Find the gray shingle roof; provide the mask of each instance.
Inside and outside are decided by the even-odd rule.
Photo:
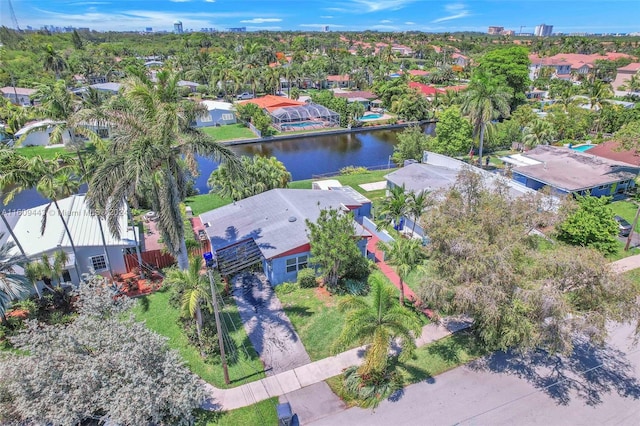
[[[309,243],[305,219],[315,222],[319,216],[321,210],[329,208],[338,209],[342,206],[357,207],[362,206],[362,202],[355,199],[344,191],[305,190],[300,189],[275,189],[236,202],[200,215],[207,234],[211,241],[214,250],[219,250],[238,242],[253,238],[266,259],[273,258]],[[358,235],[369,235],[359,224],[355,229]]]

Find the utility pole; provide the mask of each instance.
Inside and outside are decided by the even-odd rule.
[[[626,251],[629,249],[632,237],[635,231],[640,215],[640,204],[639,206],[635,216],[632,226],[632,228],[627,239],[624,250]]]
[[[525,25],[521,25],[519,31],[519,36],[523,35],[522,34],[522,29],[526,27]]]
[[[213,266],[210,266],[209,259],[205,258],[207,262],[207,271],[210,282],[212,297],[213,306],[216,325],[220,350],[225,383],[228,385],[230,382],[225,352],[219,313],[219,309],[217,299],[217,293],[215,287],[215,283],[213,275]]]

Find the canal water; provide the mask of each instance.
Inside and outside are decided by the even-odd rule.
[[[368,167],[388,165],[390,156],[398,140],[397,135],[404,129],[390,129],[332,135],[312,136],[301,136],[300,138],[235,146],[231,148],[236,154],[251,156],[257,155],[266,156],[274,156],[285,165],[292,175],[293,180],[309,179],[314,175],[320,175],[334,173],[347,166],[363,166]],[[17,195],[13,203],[3,208],[10,209],[26,209],[49,202],[33,190],[27,190]],[[200,169],[200,175],[196,180],[196,188],[203,194],[208,192],[207,181],[212,171],[217,168],[217,164],[201,157],[198,161]],[[430,124],[425,127],[425,133],[432,134],[434,130],[434,125]],[[4,207],[0,201],[0,208]]]
[[[388,165],[395,146],[398,141],[398,134],[405,129],[389,129],[331,135],[313,136],[305,136],[301,138],[234,146],[232,150],[238,155],[255,156],[273,156],[283,163],[292,176],[292,180],[298,180],[309,179],[313,176],[334,173],[347,166],[360,166],[371,167]],[[208,193],[207,181],[212,171],[217,168],[217,164],[201,157],[199,161],[201,174],[196,180],[196,186],[201,193]],[[432,134],[435,127],[432,123],[425,127],[425,133]]]

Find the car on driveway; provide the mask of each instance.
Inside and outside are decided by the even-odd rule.
[[[632,230],[632,227],[630,223],[623,218],[619,216],[616,215],[614,218],[618,224],[619,232],[619,236],[625,237],[629,236]]]
[[[252,99],[254,98],[253,94],[246,92],[240,93],[242,94],[237,95],[237,99],[240,100],[245,100]]]

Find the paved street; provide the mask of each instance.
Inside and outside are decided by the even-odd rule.
[[[409,386],[395,402],[385,401],[374,411],[353,408],[311,423],[315,426],[332,425],[451,425],[455,424],[476,425],[636,425],[640,416],[640,347],[630,347],[628,337],[633,329],[628,326],[619,326],[611,331],[610,345],[602,349],[594,349],[586,345],[578,345],[574,356],[568,359],[550,358],[542,354],[532,356],[523,361],[521,356],[496,355],[440,375],[427,382]]]

